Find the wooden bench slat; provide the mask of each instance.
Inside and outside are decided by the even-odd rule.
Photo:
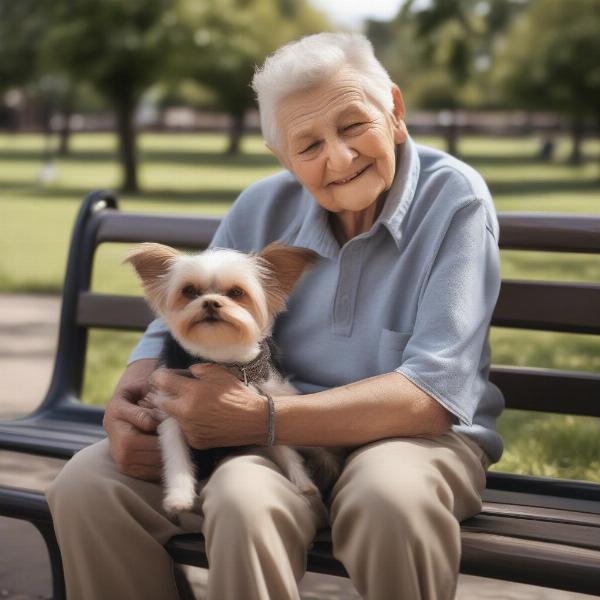
[[[69,459],[76,452],[102,439],[107,434],[99,427],[87,426],[79,422],[60,422],[56,420],[24,419],[25,420],[0,423],[0,448],[5,449],[52,457]]]
[[[594,516],[600,516],[600,501],[577,497],[578,490],[573,488],[575,480],[561,480],[565,486],[569,486],[571,495],[567,497],[554,495],[550,490],[545,493],[536,493],[492,488],[495,476],[502,475],[510,478],[514,481],[528,476],[493,471],[487,473],[487,487],[483,493],[484,506],[512,505],[516,511],[523,507],[528,507],[534,509],[554,510],[574,514],[588,514]],[[555,484],[558,480],[547,478],[543,478],[545,483]],[[577,484],[582,485],[578,480]]]
[[[592,373],[588,373],[517,367],[495,367],[491,371],[491,380],[502,389],[506,397],[508,408],[594,416],[600,416],[600,376]],[[142,297],[126,296],[82,292],[79,296],[77,311],[77,321],[80,326],[102,328],[129,330],[142,330],[155,318]]]
[[[514,538],[486,533],[463,531],[461,535],[462,547],[460,571],[463,573],[554,588],[583,593],[596,594],[600,593],[600,552],[588,549],[574,548],[566,545]]]
[[[552,331],[595,334],[600,334],[600,285],[596,284],[558,283],[503,280],[499,297],[492,320],[492,325],[497,326]]]
[[[504,249],[512,249],[563,252],[600,253],[600,220],[597,215],[577,215],[562,213],[543,213],[516,212],[499,214],[500,232],[500,246]],[[168,214],[124,213],[111,209],[101,212],[101,221],[96,237],[96,243],[109,242],[132,242],[155,241],[161,243],[198,248],[206,246],[211,240],[220,220],[218,217],[192,215]]]
[[[561,509],[550,508],[531,506],[521,504],[497,503],[484,502],[483,505],[482,513],[490,515],[516,517],[534,519],[537,521],[550,521],[558,523],[562,523],[594,526],[600,529],[600,506],[596,503],[596,513],[578,512],[567,508]]]
[[[598,215],[592,214],[580,214],[525,212],[516,212],[512,213],[502,213],[498,215],[500,227],[500,247],[504,249],[532,250],[558,252],[600,253],[600,219]]]
[[[600,333],[600,285],[590,284],[554,284],[539,282],[520,282],[510,281],[503,284],[492,322],[494,326],[550,331],[596,334]],[[86,291],[80,293],[77,314],[77,321],[80,326],[122,329],[142,330],[155,318],[142,297],[113,294],[103,294]],[[534,299],[541,295],[548,300],[546,305],[535,304]]]
[[[79,296],[77,310],[77,324],[86,327],[132,330],[144,330],[155,317],[143,298],[138,296],[132,296],[108,294],[102,294],[90,292],[81,292]]]
[[[472,532],[506,536],[514,538],[562,544],[570,546],[600,551],[600,527],[592,524],[585,525],[552,521],[548,519],[540,520],[512,515],[499,516],[490,514],[481,513],[462,524],[462,530]]]
[[[492,366],[490,373],[490,380],[502,390],[506,399],[506,407],[516,409],[593,416],[600,416],[600,375],[593,373],[524,367],[508,367]]]
[[[132,243],[149,241],[182,247],[197,248],[205,248],[210,242],[222,218],[208,216],[169,214],[122,213],[115,210],[106,210],[102,214],[95,241],[97,245],[104,242],[113,242]]]

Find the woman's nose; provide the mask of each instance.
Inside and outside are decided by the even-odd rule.
[[[328,159],[329,167],[333,170],[339,172],[343,171],[349,167],[357,156],[357,152],[342,140],[333,140],[328,143]]]

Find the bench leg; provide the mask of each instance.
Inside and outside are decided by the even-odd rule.
[[[53,600],[66,600],[66,594],[63,571],[62,560],[59,548],[52,523],[37,521],[30,521],[38,530],[44,539],[48,552],[50,561],[52,577],[52,596]]]

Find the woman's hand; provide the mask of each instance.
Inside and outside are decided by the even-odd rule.
[[[152,378],[152,387],[161,394],[161,409],[178,421],[189,444],[194,448],[203,449],[219,447],[264,444],[266,440],[267,430],[267,400],[245,385],[222,366],[211,364],[197,364],[189,368],[194,378],[183,377],[165,369],[156,370]]]
[[[115,392],[106,409],[103,422],[104,428],[108,435],[112,457],[120,471],[125,475],[149,481],[158,481],[161,476],[161,454],[156,430],[158,423],[152,416],[152,410],[140,405],[149,390],[149,380],[156,367],[156,361],[151,358],[133,362],[126,370],[117,385]]]

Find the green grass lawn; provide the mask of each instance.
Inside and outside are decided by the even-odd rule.
[[[74,135],[71,156],[59,161],[56,181],[43,186],[35,181],[42,165],[44,143],[40,135],[0,135],[0,292],[60,292],[71,228],[81,199],[93,188],[118,188],[119,177],[114,136],[106,134]],[[226,144],[225,136],[204,134],[159,135],[147,134],[140,136],[140,179],[143,190],[138,196],[121,196],[121,209],[129,211],[170,212],[223,215],[240,191],[252,182],[280,169],[257,136],[246,137],[240,157],[226,157],[222,154]],[[557,159],[551,165],[536,161],[537,138],[520,139],[463,138],[460,145],[463,159],[482,173],[491,188],[498,211],[547,211],[600,213],[600,142],[588,142],[584,148],[589,160],[577,168],[564,164],[569,140],[559,140]],[[600,419],[505,411],[498,425],[508,447],[496,469],[550,476],[570,477],[600,481]],[[600,371],[600,338],[595,336],[526,332],[493,328],[491,335],[494,363]],[[93,330],[83,393],[84,401],[96,404],[106,403],[138,334]],[[503,277],[600,282],[600,260],[594,256],[520,252],[502,252]],[[130,270],[120,265],[127,246],[116,244],[99,248],[93,279],[93,289],[105,292],[138,293],[139,287]],[[439,147],[443,141],[429,138],[416,141]]]

